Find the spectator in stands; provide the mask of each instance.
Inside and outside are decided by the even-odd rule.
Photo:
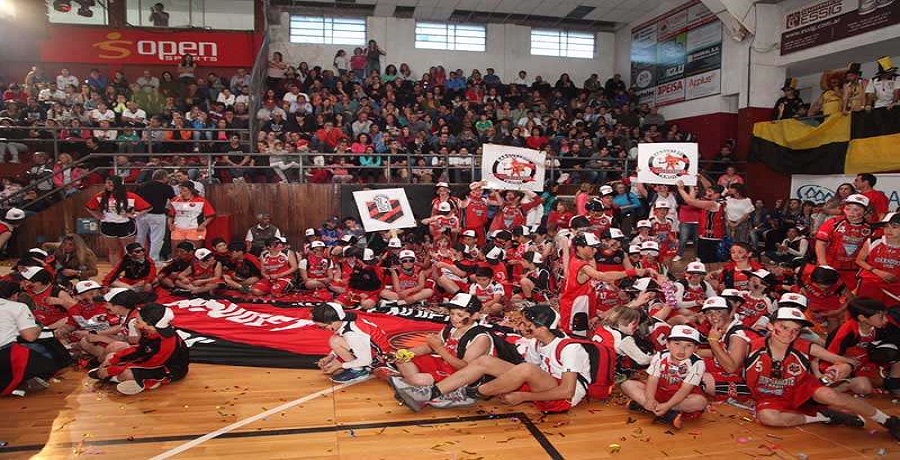
[[[272,238],[284,238],[279,228],[271,224],[271,215],[265,212],[257,214],[257,224],[250,228],[247,232],[244,239],[246,246],[246,251],[253,255],[258,257],[266,247],[266,241]]]
[[[70,154],[62,152],[53,168],[53,176],[54,186],[58,188],[62,188],[63,192],[66,197],[78,192],[83,186],[81,179],[86,175],[87,171],[83,168],[79,166],[73,166],[73,160]]]
[[[873,223],[880,222],[885,215],[889,210],[889,200],[885,193],[879,190],[873,189],[877,182],[877,177],[869,173],[864,173],[856,176],[854,183],[857,192],[865,196],[869,199],[868,220]]]
[[[773,120],[779,120],[788,119],[796,117],[802,111],[803,102],[799,95],[796,87],[797,81],[795,78],[787,77],[782,88],[783,96],[777,100],[775,106],[773,114]]]
[[[378,45],[376,41],[369,39],[365,52],[367,63],[366,70],[368,74],[374,71],[381,73],[381,68],[380,57],[386,54],[384,50]]]
[[[718,184],[727,189],[729,187],[733,184],[744,184],[743,178],[737,174],[736,166],[727,166],[724,174],[720,176],[717,182]]]
[[[734,242],[749,243],[751,226],[750,221],[751,216],[755,208],[753,201],[749,198],[745,196],[745,188],[743,184],[737,183],[731,183],[727,189],[727,196],[725,204],[726,218],[726,224],[729,231],[729,235]]]
[[[189,85],[195,83],[195,72],[197,65],[195,58],[192,54],[189,53],[182,56],[177,68],[179,79],[183,85]]]
[[[41,194],[49,192],[54,188],[53,183],[53,170],[51,165],[49,164],[46,152],[34,152],[32,160],[34,164],[26,173],[26,177],[28,177],[32,185],[36,184],[34,188]]]
[[[7,150],[9,152],[10,158],[10,163],[20,163],[20,153],[28,151],[27,145],[9,138],[15,139],[20,131],[11,128],[13,120],[8,118],[0,119],[0,134],[3,138],[0,142],[0,163],[5,162]]]
[[[861,64],[855,62],[849,64],[848,68],[845,75],[845,83],[843,84],[842,95],[843,99],[842,104],[842,109],[845,114],[864,110],[866,105],[866,81],[861,78]]]
[[[164,10],[164,5],[161,3],[155,3],[151,8],[151,13],[149,17],[149,22],[155,27],[169,27],[169,13]]]
[[[815,103],[810,107],[810,115],[814,116],[820,114],[826,117],[836,114],[843,114],[844,97],[843,94],[844,80],[841,75],[831,72],[824,72],[821,79],[820,86],[823,92]]]
[[[616,94],[620,91],[624,92],[626,89],[626,84],[621,78],[621,74],[615,74],[612,78],[608,79],[605,83],[604,88],[608,97],[611,97]]]

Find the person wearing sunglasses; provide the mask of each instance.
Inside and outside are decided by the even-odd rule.
[[[392,282],[391,287],[385,287],[381,292],[381,297],[386,300],[401,301],[407,305],[416,304],[430,298],[434,295],[434,290],[426,285],[431,284],[433,287],[434,281],[427,281],[426,272],[417,263],[415,252],[408,250],[402,250],[399,254],[400,266],[390,267],[389,272]]]
[[[148,257],[145,248],[139,243],[136,242],[126,245],[126,255],[107,275],[102,282],[104,286],[111,287],[128,288],[138,292],[151,291],[156,281],[157,271],[155,263],[152,259]]]
[[[900,439],[900,418],[888,415],[864,401],[836,391],[828,386],[813,373],[811,361],[815,358],[832,364],[825,368],[824,374],[830,382],[844,381],[858,366],[857,361],[835,354],[818,345],[800,337],[801,331],[813,325],[799,308],[780,307],[772,315],[768,326],[769,336],[752,341],[749,354],[744,365],[746,382],[756,403],[756,418],[762,425],[784,427],[797,426],[813,423],[824,423],[830,425],[843,425],[861,428],[865,426],[864,417],[876,422],[888,430],[895,439]],[[811,404],[828,406],[820,410]]]

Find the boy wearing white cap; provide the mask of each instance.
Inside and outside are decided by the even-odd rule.
[[[215,254],[207,248],[201,248],[194,251],[195,259],[188,268],[181,272],[175,282],[176,287],[184,291],[184,293],[194,294],[209,293],[218,288],[222,280],[222,264],[215,258]]]
[[[676,298],[679,300],[677,304],[683,315],[699,313],[705,300],[716,295],[715,289],[704,279],[707,273],[706,265],[701,262],[696,261],[688,264],[685,271],[684,278],[676,282]]]
[[[802,328],[812,326],[800,309],[782,306],[773,313],[768,327],[769,335],[752,341],[749,354],[744,365],[746,382],[756,402],[756,418],[762,425],[784,427],[816,423],[862,427],[866,424],[863,417],[873,420],[887,429],[894,438],[900,439],[900,419],[886,414],[862,400],[838,392],[824,385],[812,371],[813,357],[831,364],[824,372],[832,382],[848,377],[858,364],[853,360],[830,352],[818,345],[800,338]],[[810,402],[825,405],[828,409],[818,410]]]
[[[676,428],[682,428],[684,415],[698,417],[706,407],[708,403],[700,387],[705,370],[704,360],[695,354],[700,341],[699,331],[689,326],[679,325],[672,327],[667,340],[667,351],[657,353],[653,358],[648,369],[649,378],[646,383],[635,380],[629,380],[622,383],[621,390],[633,400],[629,404],[629,409],[637,411],[648,411],[656,416],[656,421],[669,424]]]
[[[880,300],[887,305],[894,305],[900,302],[900,212],[887,213],[878,225],[883,229],[883,235],[875,239],[867,240],[857,257],[856,262],[860,268],[857,295],[861,297],[868,297]]]
[[[23,210],[16,208],[12,208],[7,211],[2,219],[0,219],[0,251],[4,250],[13,233],[14,229],[19,225],[24,222],[26,215]]]
[[[722,398],[746,398],[751,395],[743,377],[743,363],[749,351],[751,337],[759,336],[750,331],[735,317],[731,308],[724,297],[713,296],[706,299],[702,304],[702,314],[709,327],[707,338],[709,350],[701,350],[699,354],[704,358],[706,369],[703,379],[705,394]]]
[[[866,240],[873,235],[872,225],[866,221],[865,217],[869,204],[869,200],[866,196],[859,194],[852,194],[845,199],[843,209],[843,215],[832,218],[821,225],[816,233],[815,253],[818,265],[830,266],[837,270],[847,286],[855,286],[857,269],[856,259]]]
[[[326,290],[331,283],[335,269],[331,259],[325,255],[326,245],[321,241],[316,240],[311,242],[308,256],[299,262],[298,267],[299,274],[305,288],[314,291],[321,291]]]
[[[288,247],[286,239],[282,237],[271,237],[266,242],[266,248],[260,257],[262,279],[251,287],[251,293],[256,296],[271,295],[275,297],[281,297],[293,284],[293,280],[298,269],[299,265],[296,253]]]
[[[430,217],[422,219],[421,223],[427,225],[433,241],[443,238],[449,238],[454,241],[461,228],[460,219],[456,214],[452,212],[452,205],[447,201],[439,203],[436,213]]]
[[[648,219],[650,223],[650,235],[654,237],[659,246],[660,254],[660,261],[665,262],[674,257],[677,251],[678,245],[678,228],[676,220],[669,215],[670,207],[670,202],[661,199],[654,204],[652,216]]]
[[[433,289],[426,287],[426,272],[417,263],[416,256],[414,252],[410,250],[402,250],[399,254],[399,266],[391,267],[389,275],[392,281],[391,289],[386,288],[381,291],[381,298],[388,300],[398,301],[408,305],[417,303],[430,298],[434,293]]]

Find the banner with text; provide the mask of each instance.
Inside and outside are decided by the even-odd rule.
[[[780,51],[783,55],[810,48],[900,23],[900,6],[893,1],[857,0],[819,0],[794,9],[787,12],[784,17]]]
[[[369,232],[412,227],[416,227],[416,221],[404,189],[400,188],[387,189],[353,191],[353,195],[365,230]]]
[[[823,203],[834,196],[839,186],[844,183],[853,184],[856,175],[791,175],[791,197],[816,203]],[[900,174],[878,174],[876,188],[886,194],[890,202],[889,209],[894,210],[900,207]]]
[[[505,190],[523,190],[542,191],[544,183],[546,154],[541,151],[523,148],[492,144],[485,144],[483,148],[482,165],[482,176],[487,182],[486,188]]]
[[[699,1],[692,1],[632,29],[631,61],[632,69],[632,84],[636,89],[641,103],[650,103],[660,106],[718,94],[721,87],[720,73],[722,56],[722,24],[710,10]]]
[[[641,143],[638,147],[638,179],[641,183],[662,184],[669,184],[673,185],[680,181],[687,185],[693,186],[697,184],[698,164],[698,143]]]
[[[55,25],[47,29],[47,37],[40,45],[40,61],[60,63],[112,64],[135,65],[176,65],[184,55],[191,54],[200,66],[207,65],[219,67],[253,67],[258,47],[255,35],[249,32],[207,32],[171,30],[119,29],[100,27]]]

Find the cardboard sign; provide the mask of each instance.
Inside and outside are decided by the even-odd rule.
[[[487,182],[486,188],[505,190],[529,190],[537,192],[542,191],[545,178],[545,168],[546,154],[540,151],[523,148],[491,144],[485,144],[483,148],[482,163],[482,176]]]
[[[685,185],[693,186],[697,184],[698,164],[698,143],[643,143],[638,145],[638,180],[643,183],[675,185],[680,179]]]
[[[416,221],[404,189],[400,188],[386,189],[354,191],[353,195],[359,212],[364,229],[368,232],[379,231],[401,228],[416,227]]]

